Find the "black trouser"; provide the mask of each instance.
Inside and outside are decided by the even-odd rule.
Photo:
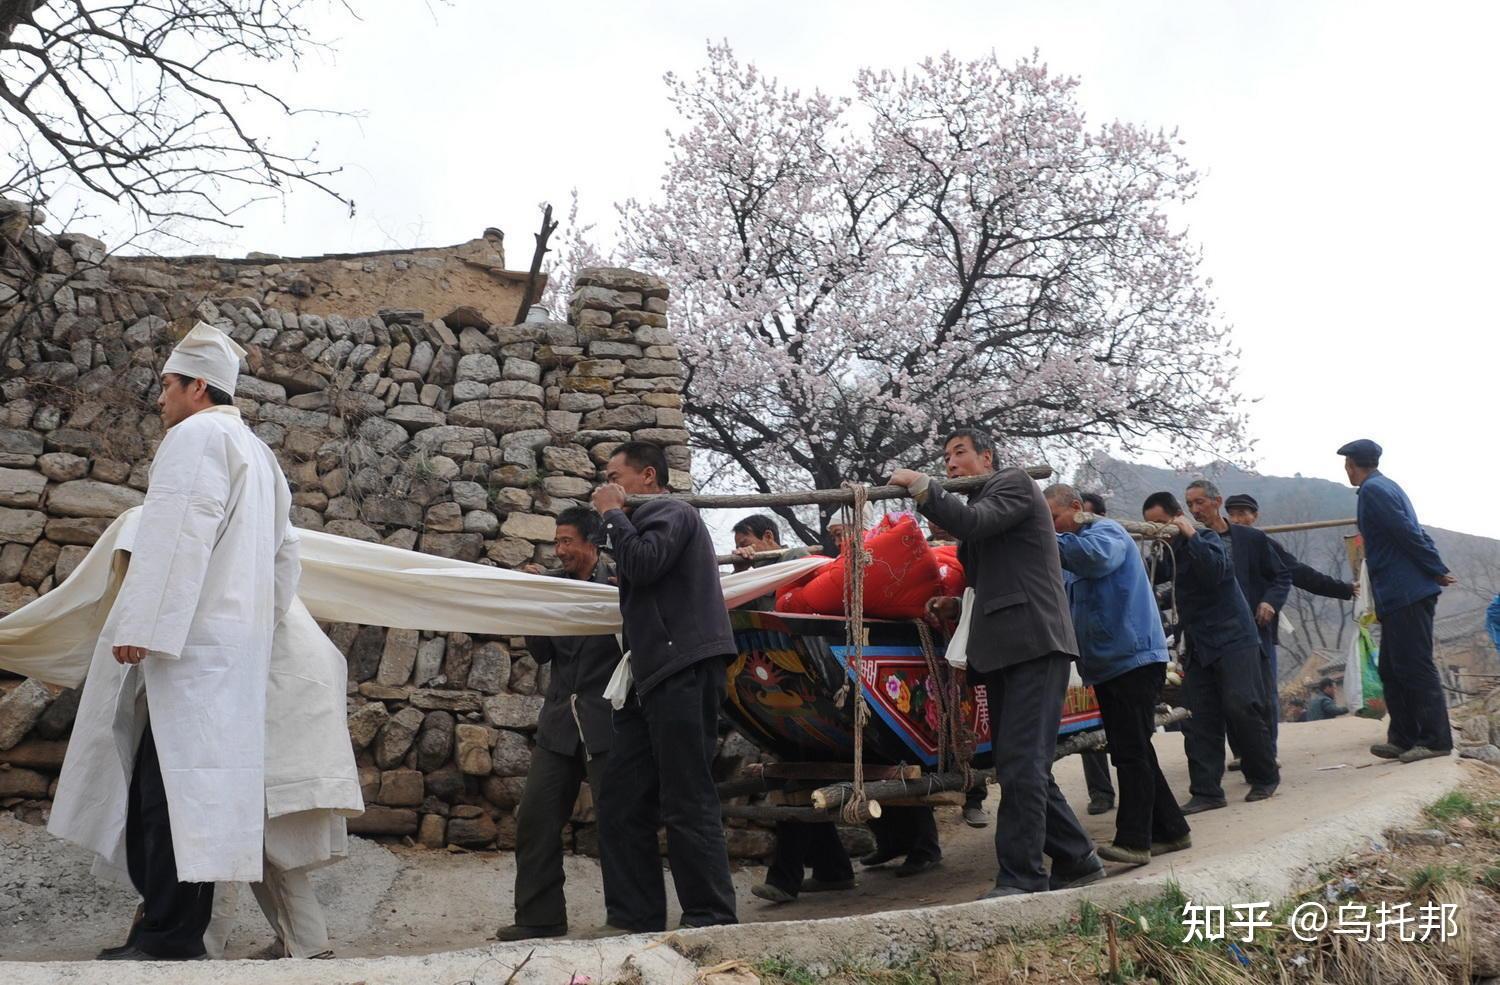
[[[1210,799],[1225,799],[1222,784],[1225,762],[1226,729],[1232,729],[1237,738],[1245,779],[1254,785],[1279,784],[1279,774],[1266,722],[1261,646],[1226,652],[1212,663],[1204,664],[1195,656],[1189,659],[1183,683],[1183,696],[1191,715],[1183,724],[1185,750],[1189,764],[1191,794]]]
[[[1265,703],[1265,718],[1270,737],[1273,757],[1278,754],[1280,708],[1276,645],[1263,640],[1262,646],[1260,670],[1262,691]],[[1227,739],[1231,755],[1236,759],[1240,758],[1240,742],[1232,727],[1227,730]]]
[[[832,822],[810,822],[782,821],[776,823],[776,849],[766,875],[766,883],[794,896],[798,895],[803,884],[805,870],[810,864],[815,880],[826,883],[842,882],[853,879],[853,868],[849,857],[839,837],[836,825]]]
[[[876,839],[876,854],[904,855],[908,862],[938,861],[943,857],[932,807],[915,805],[885,807],[881,817],[869,819],[868,824]]]
[[[148,723],[139,745],[130,784],[126,824],[127,867],[131,881],[143,900],[142,919],[133,929],[127,941],[146,953],[159,958],[190,958],[206,954],[202,939],[212,916],[213,884],[178,882],[167,797],[152,731]]]
[[[964,809],[982,808],[984,801],[987,797],[987,776],[981,773],[976,779],[974,783],[965,793]]]
[[[1433,623],[1437,596],[1430,597],[1380,615],[1381,635],[1378,654],[1378,667],[1389,717],[1388,743],[1404,749],[1420,746],[1436,750],[1450,750],[1453,745],[1446,701],[1440,676],[1433,658]]]
[[[1151,741],[1155,728],[1155,706],[1165,678],[1165,664],[1156,663],[1132,670],[1095,686],[1108,743],[1109,757],[1119,774],[1119,797],[1114,844],[1129,849],[1148,850],[1153,842],[1171,842],[1186,836],[1190,829],[1161,770]]]
[[[1091,750],[1081,754],[1084,775],[1088,792],[1091,799],[1115,800],[1116,793],[1111,778],[1109,768],[1109,756],[1105,751]]]
[[[725,661],[710,657],[661,680],[644,696],[633,689],[624,708],[614,713],[615,740],[603,773],[603,802],[609,823],[600,827],[601,857],[609,924],[635,933],[666,930],[665,884],[658,851],[657,829],[665,824],[669,861],[685,928],[738,922],[717,791],[711,770],[718,734],[718,711],[727,690]]]
[[[538,746],[534,748],[517,814],[516,872],[514,898],[516,925],[540,927],[567,923],[564,882],[562,830],[571,816],[585,774],[594,795],[597,825],[601,833],[606,827],[601,780],[606,754],[588,760],[581,743],[574,755],[564,755]]]
[[[1082,867],[1093,852],[1093,845],[1055,783],[1052,767],[1062,708],[1069,681],[1072,657],[1059,652],[979,675],[986,687],[996,776],[1001,791],[996,824],[996,851],[999,869],[995,885],[1036,893],[1050,888],[1042,854],[1052,858],[1054,871],[1073,871]]]

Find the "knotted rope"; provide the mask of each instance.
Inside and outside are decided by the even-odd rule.
[[[865,484],[844,482],[843,486],[852,492],[851,521],[847,526],[848,556],[845,566],[844,597],[846,620],[846,666],[854,674],[854,753],[852,794],[842,807],[843,819],[850,824],[860,823],[867,800],[864,787],[863,740],[868,717],[868,708],[864,695],[864,573],[869,558],[864,545],[865,517],[869,489]]]

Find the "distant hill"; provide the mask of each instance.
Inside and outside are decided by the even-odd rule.
[[[1182,499],[1187,483],[1201,476],[1213,481],[1225,496],[1247,492],[1259,501],[1261,526],[1355,517],[1356,491],[1350,486],[1321,479],[1261,475],[1220,461],[1187,471],[1141,465],[1097,453],[1074,477],[1080,490],[1103,492],[1111,515],[1139,520],[1141,503],[1152,492],[1167,489]],[[1427,527],[1445,561],[1460,578],[1460,585],[1445,591],[1439,601],[1437,638],[1458,643],[1483,633],[1484,608],[1500,588],[1500,540]],[[1282,648],[1300,659],[1315,649],[1340,649],[1349,625],[1349,606],[1325,599],[1315,599],[1295,590],[1285,612],[1299,631],[1284,639]],[[1351,580],[1342,538],[1355,532],[1352,527],[1281,535],[1277,538],[1302,561],[1345,580]]]

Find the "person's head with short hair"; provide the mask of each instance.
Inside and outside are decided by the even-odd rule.
[[[606,481],[617,484],[622,487],[627,495],[646,495],[664,492],[668,484],[669,469],[664,452],[659,445],[646,441],[628,441],[618,446],[608,460],[605,470]]]
[[[1351,485],[1359,487],[1378,469],[1383,450],[1379,444],[1369,439],[1359,439],[1345,444],[1337,450],[1337,454],[1344,456],[1344,464],[1347,478]]]
[[[1167,491],[1159,491],[1149,495],[1142,504],[1142,518],[1151,523],[1166,524],[1172,522],[1175,518],[1183,514],[1183,510],[1174,494]]]
[[[1081,500],[1086,511],[1098,516],[1106,516],[1106,502],[1101,494],[1094,492],[1079,493]]]
[[[175,373],[165,372],[160,377],[160,390],[157,401],[164,426],[169,429],[192,415],[210,407],[232,405],[233,397],[218,387],[212,385],[202,378],[191,378]]]
[[[1074,487],[1065,483],[1057,483],[1047,487],[1043,492],[1051,513],[1056,533],[1077,533],[1083,526],[1076,517],[1084,509],[1081,497]]]
[[[1305,708],[1306,703],[1305,699],[1300,696],[1292,696],[1288,699],[1288,703],[1292,706],[1298,708]]]
[[[1335,681],[1330,677],[1325,676],[1316,684],[1316,690],[1324,693],[1332,697],[1335,691]]]
[[[595,540],[601,526],[601,520],[596,511],[580,506],[564,509],[556,519],[554,549],[560,563],[567,574],[576,578],[587,579],[591,578],[597,564],[599,555]]]
[[[1254,526],[1258,519],[1259,510],[1258,503],[1252,495],[1241,493],[1229,496],[1223,503],[1230,522],[1242,526]]]
[[[946,473],[949,478],[985,475],[995,471],[995,448],[993,440],[987,432],[973,428],[958,428],[951,432],[944,440],[944,458]]]
[[[1188,484],[1185,494],[1185,504],[1188,510],[1198,522],[1211,527],[1216,527],[1222,516],[1223,498],[1216,485],[1211,480],[1199,478]]]
[[[732,532],[736,548],[752,547],[759,551],[780,550],[779,527],[773,518],[764,514],[751,514],[739,520],[732,528]]]

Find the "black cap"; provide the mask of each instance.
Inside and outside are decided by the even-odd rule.
[[[1319,680],[1316,686],[1319,690],[1328,687],[1333,686],[1336,682],[1330,677],[1325,676]]]
[[[1383,450],[1379,444],[1369,439],[1360,439],[1343,444],[1337,451],[1338,455],[1366,460],[1379,460]]]
[[[1259,513],[1258,503],[1253,496],[1246,494],[1235,494],[1228,497],[1224,505],[1226,510],[1243,509],[1247,509]]]

